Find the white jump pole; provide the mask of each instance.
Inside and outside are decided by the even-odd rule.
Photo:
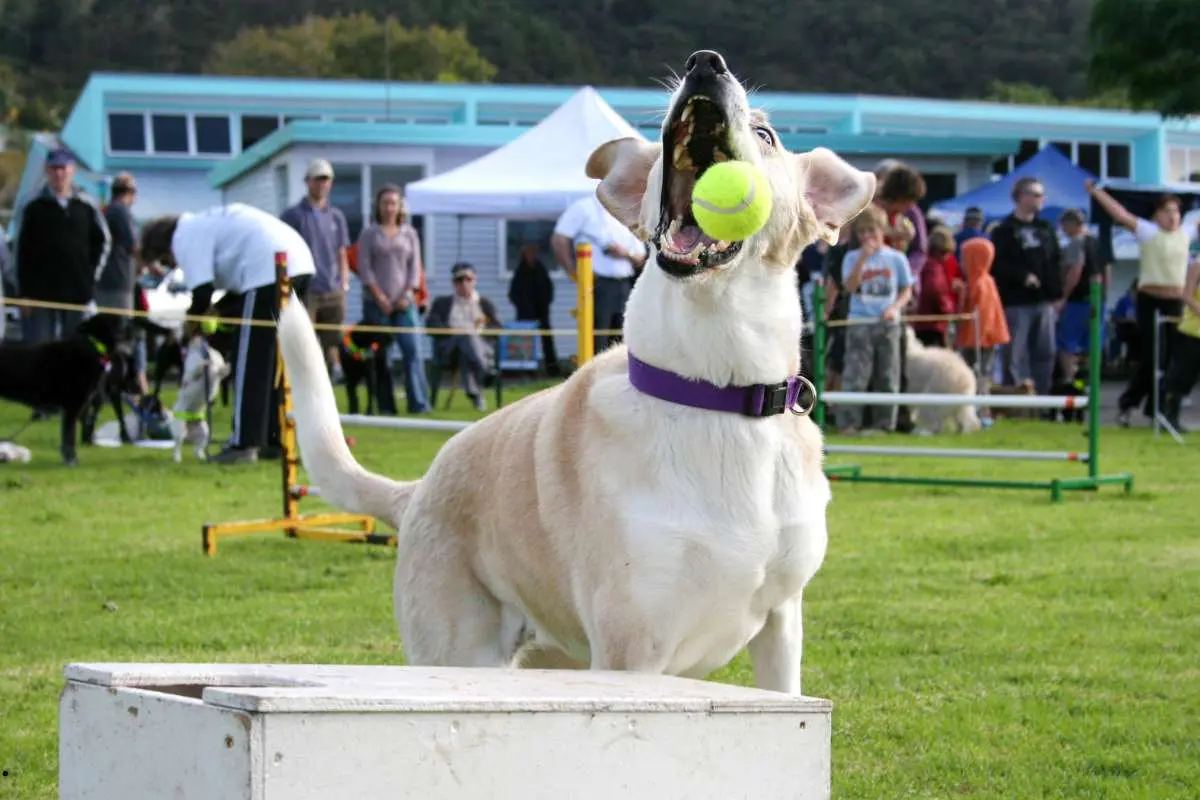
[[[342,425],[382,429],[405,430],[428,430],[452,432],[463,430],[472,423],[464,421],[395,417],[382,417],[344,414],[338,417]],[[288,419],[294,419],[294,415],[289,414]]]
[[[1089,457],[1086,453],[1063,451],[1033,451],[961,448],[933,448],[856,445],[838,445],[828,444],[824,449],[827,454],[866,455],[908,457],[929,457],[1041,461],[1060,461],[1086,463]]]
[[[994,408],[1053,409],[1080,409],[1088,407],[1087,396],[1066,396],[978,395],[897,393],[846,392],[823,392],[822,399],[829,404],[872,406],[901,405],[936,407],[979,406],[984,405]]]

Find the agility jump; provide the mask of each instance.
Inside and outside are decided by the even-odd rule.
[[[376,533],[376,520],[369,516],[336,512],[302,515],[298,507],[301,499],[321,496],[319,487],[299,484],[300,455],[297,445],[290,387],[281,352],[277,350],[276,380],[280,388],[280,406],[282,485],[282,517],[270,519],[205,524],[202,530],[202,544],[205,555],[215,555],[220,538],[268,533],[283,533],[290,538],[396,547],[396,534]],[[577,323],[577,358],[580,365],[593,358],[592,250],[590,244],[584,243],[576,247],[578,300]],[[340,415],[342,425],[397,430],[428,430],[456,432],[468,426],[469,422],[446,420],[395,418],[356,415]],[[275,256],[279,311],[283,310],[291,296],[286,254],[281,252]]]
[[[1091,313],[1089,324],[1089,380],[1087,396],[1025,396],[894,394],[859,392],[823,392],[828,325],[820,314],[816,318],[814,332],[814,382],[818,389],[814,418],[824,429],[827,405],[837,405],[984,406],[992,408],[1053,409],[1087,409],[1087,448],[1085,452],[939,448],[826,444],[826,454],[911,457],[1074,462],[1087,465],[1086,476],[1033,480],[950,478],[927,476],[890,476],[865,474],[862,467],[853,464],[827,466],[826,475],[834,481],[972,488],[1048,490],[1053,501],[1062,500],[1065,491],[1094,491],[1105,485],[1121,485],[1129,495],[1133,486],[1133,475],[1128,473],[1100,474],[1100,406],[1102,285],[1094,280],[1090,291]],[[814,307],[823,309],[823,287],[818,283],[814,292]]]

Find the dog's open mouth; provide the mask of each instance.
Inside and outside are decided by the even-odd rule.
[[[741,242],[716,241],[701,230],[691,211],[692,191],[697,179],[714,163],[733,159],[726,116],[719,104],[702,95],[693,95],[684,102],[664,133],[663,179],[659,226],[656,235],[659,265],[670,274],[678,276],[690,275],[720,266],[731,260],[741,249]]]

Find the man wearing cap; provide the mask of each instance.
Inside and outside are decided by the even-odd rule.
[[[306,174],[307,195],[297,203],[283,212],[281,219],[299,232],[311,250],[316,271],[311,281],[307,303],[312,321],[319,324],[341,325],[345,320],[346,294],[349,284],[348,249],[350,245],[347,221],[342,211],[329,203],[334,176],[331,164],[325,159],[314,159],[309,165]],[[318,336],[324,346],[327,367],[336,382],[340,379],[341,367],[338,362],[340,331],[335,329],[318,330]]]
[[[74,187],[75,161],[70,152],[61,148],[50,152],[46,164],[46,188],[24,207],[16,245],[18,291],[22,297],[31,300],[86,306],[94,300],[97,277],[105,266],[110,248],[110,232],[97,204]],[[83,310],[64,310],[49,308],[24,308],[26,341],[37,343],[69,335],[83,319]]]

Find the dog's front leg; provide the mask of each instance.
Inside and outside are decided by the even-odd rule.
[[[78,462],[76,446],[77,424],[80,410],[73,410],[63,409],[61,416],[61,433],[60,450],[63,461],[67,466],[76,466]]]
[[[798,594],[770,612],[762,629],[751,641],[748,648],[752,660],[756,687],[796,695],[801,693],[802,629],[801,596]]]
[[[125,422],[125,415],[121,406],[122,394],[119,388],[109,393],[109,399],[118,423],[120,441],[124,444],[133,444],[134,440],[129,432]]]

